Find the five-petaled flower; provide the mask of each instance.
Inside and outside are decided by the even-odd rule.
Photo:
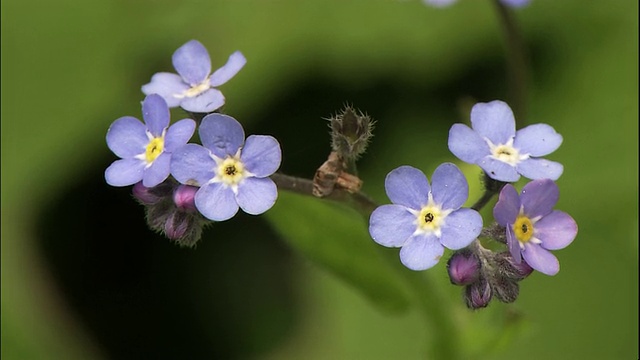
[[[559,197],[559,191],[557,186],[550,178],[531,181],[522,188],[520,196],[512,185],[507,184],[502,190],[493,211],[494,217],[499,224],[506,227],[507,242],[511,255],[517,265],[523,258],[529,266],[538,271],[548,275],[555,275],[559,270],[559,264],[557,259],[549,250],[555,250],[564,248],[572,242],[577,234],[577,225],[573,218],[564,212],[553,209]]]
[[[477,211],[461,207],[468,198],[468,184],[463,174],[454,164],[444,163],[434,171],[431,185],[423,172],[410,166],[402,166],[390,172],[385,179],[386,192],[393,204],[379,206],[371,215],[369,231],[374,241],[386,247],[401,247],[400,257],[403,264],[411,270],[425,270],[437,264],[444,252],[444,247],[455,250],[468,246],[480,234],[482,227],[482,219]]]
[[[244,131],[240,123],[230,116],[219,114],[210,114],[203,119],[199,131],[203,146],[195,144],[187,144],[174,153],[170,172],[180,183],[200,187],[195,196],[195,206],[206,218],[217,221],[227,220],[234,216],[240,207],[246,213],[255,215],[263,213],[273,206],[277,198],[277,189],[275,184],[269,177],[279,168],[281,160],[281,150],[276,138],[264,135],[251,135],[245,140]]]
[[[158,73],[153,76],[150,83],[142,86],[143,93],[148,94],[156,93],[162,96],[170,107],[180,106],[187,111],[198,113],[211,113],[225,104],[225,98],[221,92],[214,88],[225,83],[238,73],[246,63],[245,57],[238,51],[234,52],[229,58],[226,64],[211,74],[211,59],[206,49],[199,41],[191,40],[176,50],[172,57],[173,65],[179,75],[165,72]]]
[[[563,167],[560,163],[538,158],[554,152],[561,144],[563,139],[552,127],[546,124],[533,124],[515,132],[515,119],[512,111],[506,103],[497,100],[487,103],[479,103],[473,106],[471,113],[471,122],[473,130],[464,124],[454,124],[449,133],[448,145],[451,152],[460,159],[468,163],[477,164],[493,179],[506,182],[513,182],[518,181],[521,175],[530,179],[539,179],[548,178],[556,181],[563,173]]]
[[[142,184],[147,188],[155,186],[166,180],[170,173],[171,153],[177,148],[186,144],[193,135],[196,125],[192,119],[182,119],[169,128],[170,116],[169,108],[163,98],[157,95],[149,95],[144,100],[142,104],[144,124],[139,120],[131,116],[127,116],[117,119],[110,127],[106,136],[107,145],[121,159],[114,162],[105,170],[105,181],[112,186],[125,186],[132,185],[142,180]]]

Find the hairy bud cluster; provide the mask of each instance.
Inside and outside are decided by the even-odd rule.
[[[366,150],[368,144],[373,134],[374,121],[367,115],[355,109],[351,106],[347,105],[342,111],[335,116],[328,119],[330,123],[332,143],[331,143],[333,151],[337,153],[343,158],[349,160],[355,160],[361,156]]]
[[[134,185],[133,190],[133,195],[145,208],[147,224],[153,230],[163,234],[170,239],[182,246],[193,247],[201,237],[203,225],[207,222],[196,210],[194,200],[197,187],[181,185],[169,178],[164,182],[152,188],[145,188],[141,182]]]
[[[456,252],[452,255],[447,264],[450,281],[456,285],[464,286],[463,297],[466,305],[471,309],[478,309],[487,307],[493,297],[504,303],[515,302],[519,294],[519,286],[518,282],[526,278],[533,270],[524,260],[517,265],[508,251],[496,253],[480,247],[471,249],[463,249]]]

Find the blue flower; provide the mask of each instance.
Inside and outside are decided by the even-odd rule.
[[[107,133],[106,139],[108,147],[121,159],[114,162],[105,170],[105,179],[108,184],[114,186],[125,186],[132,185],[142,180],[142,184],[146,187],[153,187],[164,181],[170,174],[171,153],[176,149],[186,144],[195,131],[195,122],[190,119],[182,119],[169,128],[170,116],[169,108],[163,98],[157,95],[149,95],[144,100],[142,104],[144,123],[133,117],[127,116],[117,119],[110,127]]]
[[[222,93],[214,88],[225,83],[238,73],[246,63],[245,57],[238,51],[234,52],[229,58],[226,64],[211,74],[211,60],[205,47],[199,41],[191,40],[175,51],[172,57],[173,65],[179,75],[163,72],[155,74],[152,78],[150,83],[142,86],[142,93],[149,94],[156,93],[162,96],[170,107],[180,106],[187,111],[199,113],[207,113],[212,112],[224,105],[225,99]]]
[[[436,7],[443,7],[450,6],[458,0],[422,0],[426,5],[430,5]],[[518,8],[526,6],[532,0],[500,0],[502,4],[514,8]]]
[[[281,160],[281,149],[276,139],[270,136],[256,135],[249,136],[245,143],[244,131],[240,123],[230,116],[219,114],[210,114],[203,118],[199,131],[203,146],[195,144],[187,144],[174,153],[171,168],[172,175],[181,183],[200,187],[195,196],[195,205],[202,215],[212,220],[219,221],[226,220],[234,216],[240,207],[246,213],[255,215],[263,213],[273,206],[277,198],[277,189],[275,184],[269,177],[279,168]]]
[[[525,185],[519,196],[512,184],[507,184],[502,190],[493,212],[497,223],[506,227],[507,244],[515,263],[520,264],[523,258],[532,268],[547,275],[555,275],[559,270],[559,264],[557,258],[548,250],[555,250],[564,248],[572,242],[577,234],[577,225],[573,218],[564,212],[553,209],[559,198],[559,191],[557,185],[550,179],[533,180]]]
[[[454,164],[444,163],[435,170],[432,179],[432,187],[422,171],[409,166],[402,166],[390,172],[385,179],[386,192],[393,204],[380,206],[371,214],[369,231],[374,241],[386,247],[401,247],[400,257],[403,264],[411,270],[425,270],[437,264],[444,252],[444,247],[455,250],[466,247],[480,234],[482,227],[482,218],[477,211],[461,207],[468,198],[468,184],[462,173]]]
[[[561,145],[563,138],[551,126],[544,124],[533,124],[516,132],[513,112],[506,103],[497,100],[487,103],[479,103],[473,106],[471,113],[471,122],[473,130],[464,124],[454,124],[449,133],[448,145],[451,152],[460,159],[465,162],[478,165],[492,178],[499,181],[512,182],[518,181],[521,175],[530,179],[548,178],[556,181],[563,173],[563,166],[559,163],[539,158],[555,151]]]

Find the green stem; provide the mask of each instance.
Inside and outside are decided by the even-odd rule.
[[[515,18],[512,11],[508,8],[499,0],[494,0],[506,44],[507,58],[508,81],[511,107],[515,114],[517,119],[524,120],[527,113],[528,69],[529,69],[526,51],[521,34],[517,26]]]

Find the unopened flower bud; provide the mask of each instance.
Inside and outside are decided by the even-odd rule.
[[[533,269],[523,260],[518,263],[517,264],[509,252],[507,251],[496,254],[495,259],[496,267],[498,272],[503,276],[509,279],[516,281],[521,281],[532,273]]]
[[[151,205],[156,204],[164,199],[170,195],[176,185],[176,182],[171,180],[166,180],[166,181],[154,187],[149,188],[144,186],[141,181],[137,183],[133,186],[132,192],[133,196],[141,203],[144,205]]]
[[[517,298],[519,294],[519,286],[517,282],[512,280],[505,277],[499,277],[494,283],[493,292],[494,290],[494,296],[500,301],[505,303],[509,303],[514,302]]]
[[[347,105],[342,112],[329,119],[330,123],[332,140],[332,149],[346,159],[356,159],[364,153],[371,137],[374,123],[369,116]]]
[[[186,185],[179,185],[174,192],[173,196],[173,200],[177,208],[184,211],[191,212],[196,212],[195,201],[195,195],[199,188],[197,187]]]
[[[151,191],[151,188],[148,188],[143,185],[142,182],[138,182],[133,186],[132,193],[135,198],[143,204],[146,205],[155,204],[163,198],[158,196]]]
[[[166,219],[164,227],[164,232],[167,237],[182,246],[193,247],[201,236],[203,224],[200,217],[197,213],[191,213],[178,210],[171,213]]]
[[[468,308],[473,309],[477,309],[486,307],[489,303],[492,297],[492,290],[488,282],[483,278],[481,277],[474,283],[466,286],[464,295],[464,299],[466,304]]]
[[[464,249],[454,253],[447,263],[447,269],[451,283],[457,285],[467,285],[475,282],[479,278],[480,263],[476,255],[468,249]]]

